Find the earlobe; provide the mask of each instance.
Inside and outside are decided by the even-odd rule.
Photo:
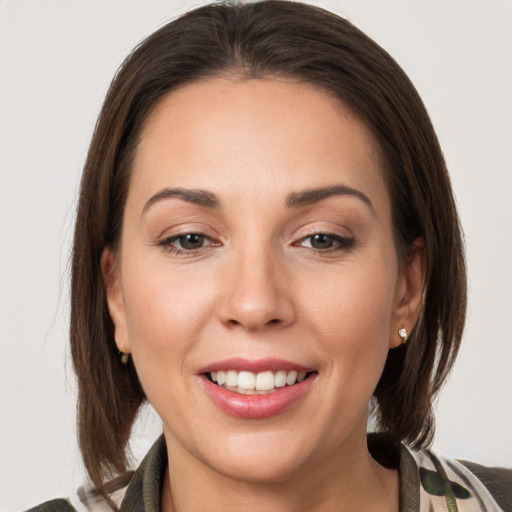
[[[426,257],[424,240],[418,237],[411,245],[407,254],[399,279],[397,302],[394,321],[392,323],[390,337],[390,348],[394,348],[407,341],[407,335],[404,337],[401,333],[411,333],[419,318],[423,302],[426,270]]]
[[[102,254],[100,263],[107,303],[110,316],[114,326],[115,336],[115,340],[119,350],[125,354],[130,353],[129,341],[127,336],[125,311],[122,290],[119,268],[113,251],[109,248],[105,248]]]

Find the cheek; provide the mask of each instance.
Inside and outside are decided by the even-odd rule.
[[[381,266],[376,265],[374,269],[367,267],[360,270],[352,268],[350,272],[341,271],[330,275],[323,286],[317,285],[304,287],[303,314],[309,318],[309,323],[315,331],[315,337],[322,342],[322,348],[332,356],[333,371],[342,374],[341,378],[348,374],[358,380],[358,372],[366,378],[373,374],[373,380],[379,379],[389,347],[389,335],[393,308],[395,275],[392,270],[385,271]]]
[[[190,390],[192,369],[190,356],[196,351],[211,316],[211,287],[205,286],[200,278],[175,269],[171,273],[166,265],[149,265],[145,268],[141,268],[142,258],[139,258],[136,272],[129,272],[129,268],[125,266],[127,279],[123,283],[126,317],[131,353],[139,379],[149,401],[166,424],[174,423],[173,417],[179,418],[183,412],[189,410],[191,397]]]
[[[206,286],[199,276],[193,275],[175,268],[171,270],[166,265],[154,266],[149,265],[147,269],[141,267],[139,258],[136,273],[127,266],[125,275],[129,277],[123,281],[123,288],[127,325],[132,354],[139,368],[144,362],[153,363],[155,368],[169,364],[169,360],[175,365],[185,358],[182,356],[192,349],[200,338],[201,334],[211,315],[212,304],[211,295],[211,287]]]

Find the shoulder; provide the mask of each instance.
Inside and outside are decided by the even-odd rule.
[[[26,512],[75,512],[76,510],[67,500],[61,499],[56,499],[54,500],[48,501],[44,503],[30,509]]]
[[[512,469],[508,469],[499,467],[486,467],[472,462],[464,461],[459,462],[479,479],[494,497],[504,511],[505,512],[512,512]]]
[[[485,467],[474,463],[448,458],[429,450],[421,450],[412,454],[417,464],[420,482],[421,501],[434,504],[438,501],[463,503],[467,510],[483,510],[501,512],[512,512],[512,469]]]
[[[167,455],[165,439],[162,435],[154,444],[135,472],[130,471],[108,482],[105,486],[110,502],[121,512],[131,512],[138,510],[157,511],[161,488],[167,464]],[[109,504],[89,483],[78,489],[68,500],[60,499],[49,501],[28,510],[25,512],[110,512],[114,510]]]
[[[368,446],[375,459],[385,467],[398,469],[400,477],[400,512],[436,511],[463,510],[467,512],[512,512],[512,469],[486,467],[475,463],[448,458],[428,449],[415,450],[397,440],[391,438],[384,434],[370,434],[368,438]]]
[[[104,498],[91,486],[81,486],[67,499],[54,499],[41,504],[29,509],[25,512],[111,512],[114,510]],[[110,499],[113,505],[119,507],[126,488],[118,484],[124,479],[124,475],[107,484]]]

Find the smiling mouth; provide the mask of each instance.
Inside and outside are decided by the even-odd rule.
[[[317,371],[303,372],[280,370],[274,372],[269,370],[258,373],[247,371],[226,370],[224,371],[212,371],[205,374],[206,378],[220,387],[236,393],[250,395],[261,395],[270,394],[286,387],[290,387],[302,382]]]

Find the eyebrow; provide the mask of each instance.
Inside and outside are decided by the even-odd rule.
[[[286,199],[286,206],[290,208],[296,208],[314,204],[333,196],[337,196],[350,195],[358,198],[368,205],[373,214],[376,214],[375,209],[369,197],[359,190],[348,187],[344,185],[333,185],[315,189],[308,189],[303,191],[290,193]],[[212,209],[218,209],[222,205],[219,199],[214,193],[199,189],[170,188],[166,188],[154,194],[145,204],[141,214],[145,214],[151,206],[160,201],[171,198],[178,198],[196,205]]]
[[[302,206],[311,205],[333,196],[340,196],[347,195],[356,197],[363,201],[370,209],[375,216],[376,212],[374,206],[369,197],[359,190],[348,187],[344,185],[332,185],[326,187],[314,189],[308,189],[303,191],[290,193],[287,197],[286,201],[286,205],[291,208],[302,207]]]
[[[170,198],[178,198],[191,203],[204,207],[212,209],[218,209],[220,206],[220,201],[213,193],[198,189],[169,188],[165,188],[152,196],[146,203],[142,211],[142,214],[146,213],[151,206],[162,200]]]

